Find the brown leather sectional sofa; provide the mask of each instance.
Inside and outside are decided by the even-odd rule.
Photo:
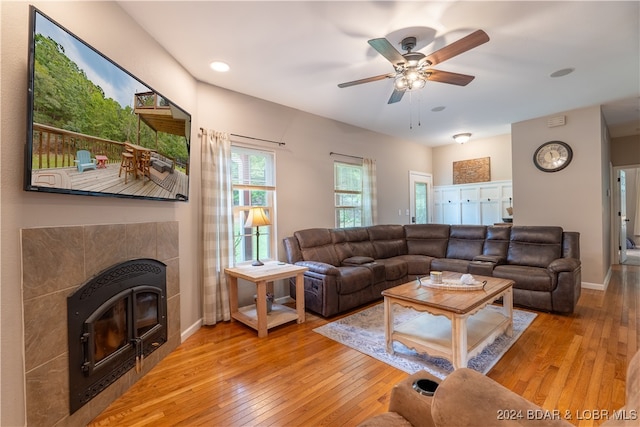
[[[428,275],[430,271],[451,271],[511,279],[515,281],[513,297],[514,304],[536,310],[559,313],[572,313],[580,295],[581,287],[581,271],[579,233],[563,231],[562,227],[548,226],[503,226],[412,224],[408,225],[385,225],[340,229],[315,228],[298,231],[283,241],[288,263],[309,267],[304,278],[306,308],[325,317],[336,315],[381,298],[381,292],[386,289],[413,280],[418,276]],[[293,281],[290,287],[291,297],[297,298]]]

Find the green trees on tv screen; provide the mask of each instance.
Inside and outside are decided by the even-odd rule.
[[[103,89],[89,79],[85,72],[76,63],[66,56],[64,48],[54,40],[37,33],[35,39],[34,105],[33,112],[33,122],[118,142],[127,141],[156,149],[156,132],[142,123],[139,141],[137,134],[138,119],[130,105],[122,107],[115,99],[107,98]],[[157,150],[163,154],[184,162],[188,160],[187,146],[184,137],[158,132],[158,145]],[[135,94],[131,93],[131,103]]]

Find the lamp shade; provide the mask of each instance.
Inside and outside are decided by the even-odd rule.
[[[266,213],[262,207],[255,207],[250,209],[247,219],[244,226],[245,228],[256,227],[262,226],[271,225],[270,219],[267,217]]]

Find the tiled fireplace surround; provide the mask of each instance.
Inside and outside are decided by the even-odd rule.
[[[180,303],[178,221],[125,224],[91,225],[21,229],[22,253],[22,273],[27,419],[28,426],[75,426],[87,424],[174,349],[180,343]],[[66,308],[67,296],[89,279],[104,269],[121,262],[139,258],[154,258],[167,264],[167,289],[168,341],[144,360],[144,367],[139,374],[134,368],[72,415],[69,415],[67,312]]]

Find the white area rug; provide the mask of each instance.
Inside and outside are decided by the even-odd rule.
[[[314,331],[336,341],[377,359],[410,374],[423,370],[427,371],[441,379],[446,377],[453,370],[453,366],[448,360],[417,353],[398,342],[393,343],[395,354],[390,356],[385,349],[384,324],[384,308],[382,303],[336,321],[314,329]],[[477,356],[469,360],[468,367],[483,373],[487,373],[520,336],[531,323],[537,315],[530,312],[514,309],[513,337],[509,337],[503,334],[487,347]],[[401,324],[423,314],[410,309],[394,305],[394,324]],[[498,309],[498,307],[489,306],[485,309]]]

